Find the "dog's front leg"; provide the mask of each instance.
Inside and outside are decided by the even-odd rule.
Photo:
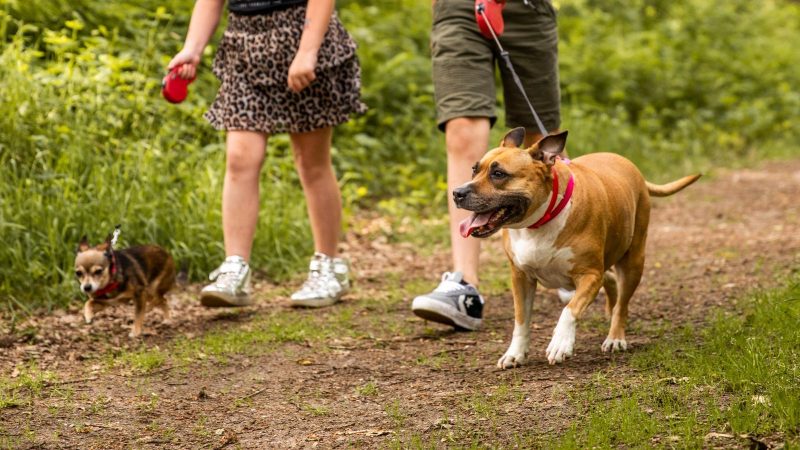
[[[583,274],[575,280],[576,292],[574,296],[563,310],[559,320],[554,330],[552,339],[546,350],[547,359],[550,364],[563,362],[566,357],[572,356],[574,347],[577,320],[588,306],[596,297],[603,283],[603,273],[595,273]]]
[[[530,345],[530,324],[534,297],[536,289],[536,280],[531,281],[524,272],[518,269],[512,262],[511,265],[512,291],[514,303],[515,319],[515,323],[511,342],[509,348],[499,360],[497,364],[499,368],[503,369],[516,367],[525,363]]]
[[[85,302],[83,310],[84,317],[86,325],[92,322],[94,314],[94,306],[95,304],[94,299],[91,298]]]

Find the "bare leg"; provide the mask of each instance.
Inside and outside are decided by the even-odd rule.
[[[222,215],[225,251],[226,256],[240,256],[249,261],[258,218],[259,206],[259,176],[264,158],[268,135],[260,132],[244,131],[231,131],[227,133],[226,152],[226,171],[224,181],[222,201]]]
[[[452,191],[471,179],[472,167],[487,152],[490,129],[488,118],[478,117],[466,118],[454,118],[446,123],[446,140],[448,168],[447,174],[451,245],[454,269],[463,273],[466,281],[476,286],[479,282],[478,273],[480,246],[480,241],[474,237],[464,238],[460,235],[459,227],[460,222],[471,214],[469,211],[457,209],[452,198]]]
[[[290,134],[296,167],[304,190],[316,251],[332,257],[336,255],[339,238],[341,232],[342,210],[341,196],[338,183],[333,168],[330,154],[331,150],[332,128],[328,127],[305,133]]]

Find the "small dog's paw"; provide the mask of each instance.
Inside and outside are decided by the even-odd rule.
[[[503,369],[515,368],[525,364],[527,357],[526,353],[515,353],[509,350],[498,360],[497,367]]]
[[[128,338],[139,338],[141,335],[142,334],[140,330],[139,331],[135,330],[131,330],[131,331],[128,336],[130,337]]]
[[[609,337],[605,339],[605,340],[601,346],[601,350],[604,352],[625,351],[627,350],[627,343],[624,338],[620,339],[613,339]]]

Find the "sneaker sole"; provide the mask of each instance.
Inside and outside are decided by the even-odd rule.
[[[425,320],[452,326],[458,329],[472,331],[476,330],[481,327],[482,319],[473,318],[442,302],[424,297],[416,297],[412,303],[412,312]]]
[[[209,293],[201,293],[200,301],[203,306],[210,307],[240,307],[252,305],[251,299],[233,299],[222,294],[207,292]]]
[[[291,300],[291,306],[293,307],[314,308],[318,308],[332,305],[338,302],[340,298],[330,298],[326,299],[313,299]]]

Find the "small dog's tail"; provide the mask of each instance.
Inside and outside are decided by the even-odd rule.
[[[665,197],[676,193],[695,182],[695,181],[701,177],[701,173],[693,175],[687,176],[675,181],[661,185],[654,184],[646,181],[646,184],[650,195],[656,197]]]

